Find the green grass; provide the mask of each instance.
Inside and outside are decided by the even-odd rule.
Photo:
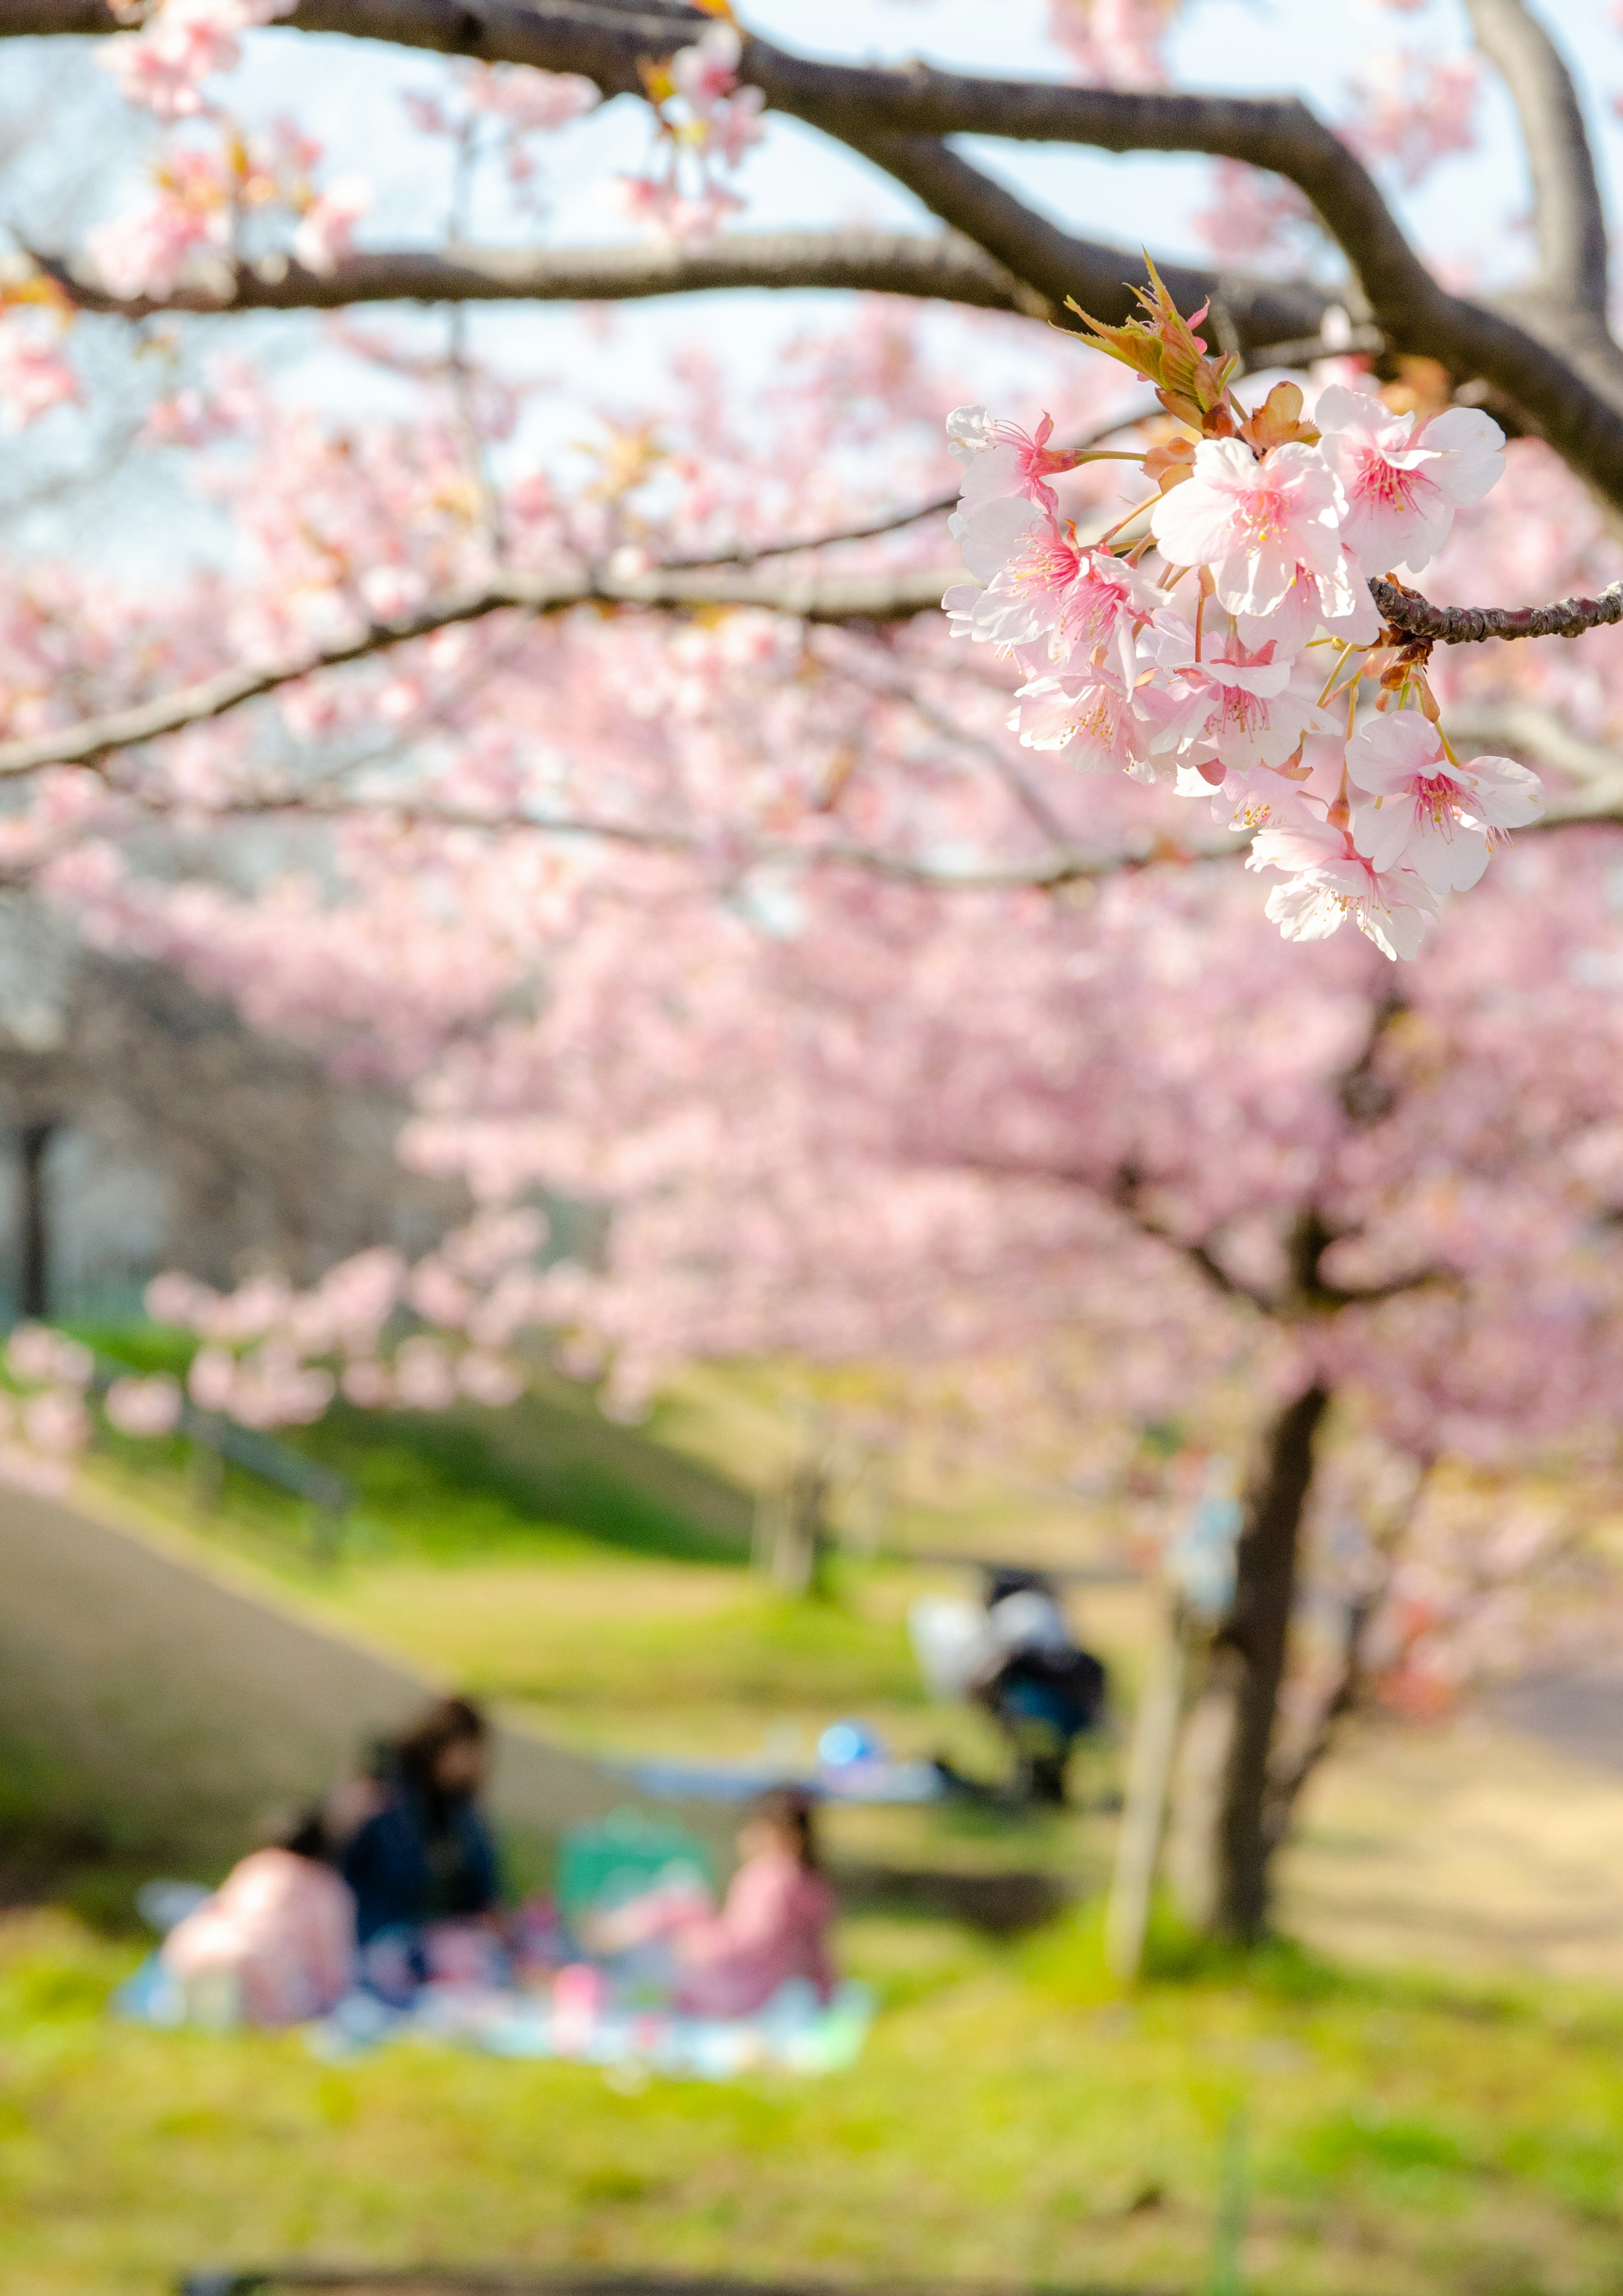
[[[655,1558],[739,1563],[747,1559],[753,1501],[722,1475],[627,1429],[613,1425],[561,1382],[538,1381],[536,1390],[501,1413],[461,1405],[444,1414],[373,1414],[338,1403],[313,1427],[282,1430],[276,1439],[347,1476],[357,1496],[343,1534],[345,1549],[368,1555],[414,1556],[441,1562],[501,1550],[523,1552],[553,1545],[561,1529],[616,1551]],[[294,1552],[312,1546],[312,1529],[306,1506],[252,1473],[227,1464],[216,1511],[234,1528]],[[193,1465],[192,1446],[183,1439],[136,1442],[103,1431],[102,1458],[124,1481],[173,1503],[184,1501]],[[133,1369],[183,1374],[196,1344],[188,1334],[151,1325],[83,1326],[75,1334]]]
[[[184,2263],[302,2255],[379,2261],[449,2257],[845,2276],[933,2276],[1195,2292],[1205,2286],[1230,2129],[1244,2116],[1250,2210],[1242,2261],[1253,2296],[1610,2296],[1623,2278],[1623,2011],[1571,1997],[1473,1994],[1344,1973],[1281,1949],[1244,1979],[1219,1964],[1156,1979],[1125,2001],[1102,1979],[1094,1929],[1072,1923],[1023,1947],[996,1947],[939,1923],[852,1921],[840,1940],[845,1962],[877,1984],[885,2005],[863,2062],[825,2081],[654,2082],[635,2092],[586,2067],[498,2062],[429,2048],[400,2048],[341,2069],[319,2064],[296,2038],[168,2036],[111,2025],[102,2005],[133,1951],[56,1914],[0,1924],[0,2282],[11,2296],[158,2296]]]
[[[1623,2291],[1623,2005],[1555,1988],[1488,1990],[1346,1972],[1282,1944],[1244,1966],[1158,1924],[1143,1988],[1124,1999],[1102,1972],[1096,1902],[1110,1834],[1096,1815],[1034,1826],[984,1809],[840,1813],[831,1829],[838,1856],[900,1864],[1062,1868],[1090,1892],[1084,1912],[1022,1943],[992,1943],[947,1922],[864,1915],[842,1924],[840,1957],[878,1987],[884,2007],[863,2062],[827,2081],[652,2082],[635,2092],[594,2071],[404,2047],[342,2069],[316,2062],[297,2038],[168,2036],[111,2024],[102,2005],[140,1948],[104,1926],[128,1849],[113,1839],[73,1779],[0,1748],[0,1828],[32,1841],[78,1907],[0,1918],[0,2285],[8,2296],[158,2296],[187,2264],[294,2255],[387,2260],[453,2257],[840,2277],[947,2276],[1215,2296],[1227,2266],[1214,2243],[1225,2192],[1247,2195],[1241,2284],[1258,2296],[1611,2296]],[[589,1746],[737,1754],[853,1710],[880,1722],[906,1751],[942,1741],[990,1767],[975,1717],[944,1718],[922,1701],[904,1633],[916,1574],[843,1567],[832,1602],[786,1605],[701,1543],[557,1520],[514,1452],[433,1421],[326,1431],[365,1489],[353,1550],[324,1571],[301,1557],[298,1511],[234,1479],[209,1537],[305,1601]],[[184,1458],[150,1446],[136,1463],[110,1449],[97,1471],[181,1515]]]

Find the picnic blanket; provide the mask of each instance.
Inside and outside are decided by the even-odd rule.
[[[596,1824],[570,1829],[562,1844],[556,1899],[531,1899],[511,1917],[504,1943],[469,1923],[430,1924],[410,1956],[391,1934],[373,1941],[357,1957],[357,1982],[327,2015],[303,2028],[312,2050],[329,2061],[346,2061],[399,2042],[463,2046],[509,2059],[570,2058],[599,2065],[720,2079],[761,2067],[813,2075],[851,2064],[861,2053],[874,2006],[867,1988],[844,1983],[825,2004],[804,1979],[789,1981],[759,2010],[738,2019],[698,2018],[671,2009],[659,1949],[601,1964],[586,1957],[578,1940],[592,1915],[674,1882],[706,1885],[713,1879],[707,1848],[677,1824],[625,1809]],[[235,1988],[186,1986],[152,1953],[113,1997],[116,2015],[168,2030],[189,2024],[227,2030],[238,2021]],[[152,1928],[165,1933],[209,1898],[209,1890],[190,1882],[154,1882],[137,1893],[137,1906]]]
[[[848,2067],[860,2055],[873,2013],[873,1994],[860,1983],[843,1983],[825,2005],[802,1980],[789,1982],[758,2013],[732,2021],[678,2015],[654,2002],[617,2001],[611,1988],[566,1981],[599,1974],[588,1968],[561,1972],[550,1988],[534,1989],[449,1982],[424,1984],[406,2005],[390,2005],[372,1991],[357,1988],[328,2016],[302,2029],[311,2051],[328,2062],[347,2062],[404,2042],[459,2046],[508,2059],[570,2059],[598,2065],[718,2080],[768,2067],[807,2076]],[[193,2005],[154,1953],[113,1996],[113,2011],[123,2018],[171,2030],[187,2023]]]

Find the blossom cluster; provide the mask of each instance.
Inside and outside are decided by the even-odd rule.
[[[526,1263],[544,1237],[544,1225],[534,1213],[521,1210],[478,1217],[411,1267],[391,1248],[373,1248],[335,1265],[309,1291],[297,1292],[280,1275],[259,1275],[226,1295],[181,1274],[160,1275],[148,1288],[146,1306],[154,1321],[193,1332],[203,1342],[189,1366],[187,1387],[196,1406],[260,1429],[319,1419],[337,1392],[361,1407],[442,1411],[462,1398],[496,1408],[513,1401],[526,1386],[525,1374],[503,1349],[530,1316],[537,1283]],[[424,1325],[391,1343],[391,1326],[404,1314]]]
[[[643,78],[665,155],[663,168],[614,179],[614,197],[627,217],[668,238],[690,241],[709,237],[743,206],[722,175],[737,171],[748,152],[765,135],[763,91],[737,84],[742,47],[741,34],[731,21],[709,26],[696,42],[658,64],[643,65]]]
[[[198,116],[209,108],[201,85],[208,77],[234,69],[241,60],[241,35],[289,12],[293,0],[160,0],[135,32],[106,44],[97,58],[116,80],[127,100],[168,121]]]
[[[1160,488],[1100,538],[1085,540],[1061,511],[1052,479],[1089,457],[1050,447],[1046,420],[1033,437],[974,406],[949,417],[949,444],[965,468],[954,530],[974,582],[950,589],[944,602],[956,633],[992,645],[1024,673],[1011,722],[1023,743],[1211,800],[1219,823],[1253,835],[1249,866],[1285,873],[1266,909],[1289,939],[1324,939],[1349,916],[1389,956],[1413,955],[1444,894],[1477,882],[1496,842],[1542,810],[1538,777],[1507,758],[1456,756],[1426,680],[1424,652],[1381,626],[1367,577],[1423,568],[1447,538],[1456,510],[1481,500],[1503,470],[1503,433],[1481,411],[1452,406],[1424,422],[1344,383],[1322,389],[1310,422],[1299,388],[1281,383],[1249,414],[1162,297],[1155,331],[1133,327],[1101,347],[1139,360],[1184,427],[1136,458]],[[1374,708],[1359,713],[1365,680],[1374,685]]]

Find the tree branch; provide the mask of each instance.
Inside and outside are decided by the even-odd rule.
[[[1149,283],[1140,255],[1071,234],[1026,206],[1020,198],[933,136],[862,135],[842,126],[840,137],[900,183],[955,232],[984,248],[1000,267],[1029,284],[1045,299],[1045,315],[1070,329],[1063,307],[1069,295],[1098,317],[1118,323],[1136,308],[1134,288]],[[1158,267],[1179,308],[1191,312],[1219,292],[1235,341],[1248,353],[1283,340],[1316,337],[1334,299],[1321,290],[1175,264]]]
[[[12,778],[53,765],[93,764],[114,750],[127,748],[213,718],[301,678],[378,653],[445,628],[511,609],[545,617],[588,605],[684,612],[719,606],[759,608],[822,624],[893,620],[939,608],[945,576],[940,569],[840,576],[768,576],[724,569],[704,573],[676,570],[616,580],[603,572],[543,577],[502,576],[402,618],[367,623],[351,639],[228,671],[142,703],[93,718],[54,733],[0,743],[0,778]]]
[[[731,848],[720,848],[713,833],[593,816],[521,809],[507,812],[445,806],[407,799],[313,799],[302,793],[270,794],[225,803],[210,810],[214,820],[381,818],[403,828],[443,827],[505,835],[526,833],[676,853],[715,863],[719,857],[742,869],[759,865],[852,869],[897,883],[942,891],[982,892],[1046,890],[1139,871],[1160,857],[1152,852],[1090,853],[1072,847],[1058,848],[1038,862],[951,868],[840,840],[738,839]],[[160,798],[120,787],[115,792],[160,819],[183,808],[190,819],[199,809],[191,797],[171,805]],[[1217,857],[1227,849],[1213,849],[1210,853],[1193,852],[1191,859]]]
[[[895,294],[1046,316],[1048,301],[973,243],[956,233],[886,233],[850,230],[739,234],[703,246],[660,245],[555,249],[512,249],[449,245],[442,250],[396,250],[352,253],[319,275],[283,257],[208,268],[165,296],[116,297],[81,261],[32,250],[33,259],[81,309],[138,319],[173,311],[213,315],[245,310],[332,309],[379,302],[611,301],[734,289],[823,289]],[[1100,249],[1099,255],[1132,269],[1133,259]]]
[[[353,636],[324,647],[227,670],[164,695],[37,736],[0,743],[0,779],[13,778],[52,766],[93,764],[113,750],[131,747],[217,718],[296,681],[412,642],[441,629],[511,610],[545,618],[586,605],[682,613],[718,607],[755,608],[825,625],[889,623],[932,611],[962,570],[936,567],[841,574],[758,572],[753,562],[775,554],[766,545],[751,554],[655,568],[642,575],[616,578],[601,570],[544,576],[504,575],[423,607],[413,615],[364,624]],[[1564,634],[1623,619],[1623,584],[1606,591],[1599,601],[1576,601],[1536,610],[1444,609],[1379,580],[1369,586],[1384,611],[1404,613],[1414,634],[1456,644],[1491,637]],[[1597,821],[1617,817],[1611,790],[1603,800],[1579,801],[1551,819]],[[947,505],[944,501],[875,526],[820,539],[829,541],[863,538]],[[1053,873],[1041,868],[1024,881],[1037,885],[1068,882],[1069,857]],[[1187,857],[1209,857],[1246,849],[1239,840]],[[818,546],[801,539],[779,547],[783,554]]]
[[[1439,607],[1401,584],[1373,577],[1368,586],[1375,603],[1392,629],[1433,644],[1455,644],[1552,636],[1576,637],[1592,629],[1623,620],[1623,582],[1611,585],[1595,598],[1574,597],[1537,607],[1516,608]]]
[[[1579,102],[1570,75],[1553,40],[1522,0],[1465,0],[1477,46],[1498,72],[1516,109],[1532,177],[1538,257],[1537,294],[1567,312],[1584,311],[1605,325],[1608,299],[1608,249],[1603,209]]]
[[[1090,144],[1108,151],[1195,151],[1233,158],[1285,176],[1306,193],[1350,264],[1373,323],[1394,348],[1434,357],[1460,379],[1479,378],[1506,399],[1611,503],[1623,507],[1623,381],[1613,361],[1527,308],[1523,325],[1504,312],[1447,293],[1410,247],[1366,168],[1327,126],[1297,100],[1134,93],[954,73],[914,64],[900,70],[825,63],[751,37],[745,40],[741,75],[776,110],[799,118],[914,183],[929,203],[967,216],[973,198],[991,255],[1024,278],[1006,252],[1020,240],[1040,275],[1025,283],[1052,301],[1083,286],[1106,319],[1122,315],[1124,298],[1105,298],[1081,273],[1081,242],[1070,242],[952,154],[929,155],[918,140],[967,135]],[[296,29],[584,74],[608,95],[641,93],[641,62],[669,52],[702,18],[572,0],[304,0],[283,22]],[[102,0],[0,0],[0,36],[127,29]],[[1312,335],[1318,309],[1307,321],[1269,327],[1271,340]],[[1214,280],[1225,299],[1234,302],[1234,282]],[[1270,292],[1298,299],[1311,291],[1295,287]]]
[[[1274,1317],[1278,1314],[1277,1303],[1266,1293],[1250,1286],[1234,1275],[1218,1259],[1209,1240],[1186,1238],[1168,1226],[1145,1207],[1143,1200],[1143,1177],[1129,1163],[1117,1169],[1108,1196],[1111,1203],[1143,1234],[1168,1244],[1184,1257],[1218,1295],[1232,1302],[1243,1301],[1266,1316]]]

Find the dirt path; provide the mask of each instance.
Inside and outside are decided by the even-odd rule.
[[[1298,1840],[1283,1859],[1282,1912],[1286,1927],[1339,1955],[1488,1973],[1530,1969],[1560,1978],[1623,1985],[1623,1756],[1611,1722],[1623,1710],[1623,1688],[1585,1681],[1521,1685],[1488,1712],[1425,1730],[1377,1725],[1364,1731],[1326,1770],[1313,1790]]]

